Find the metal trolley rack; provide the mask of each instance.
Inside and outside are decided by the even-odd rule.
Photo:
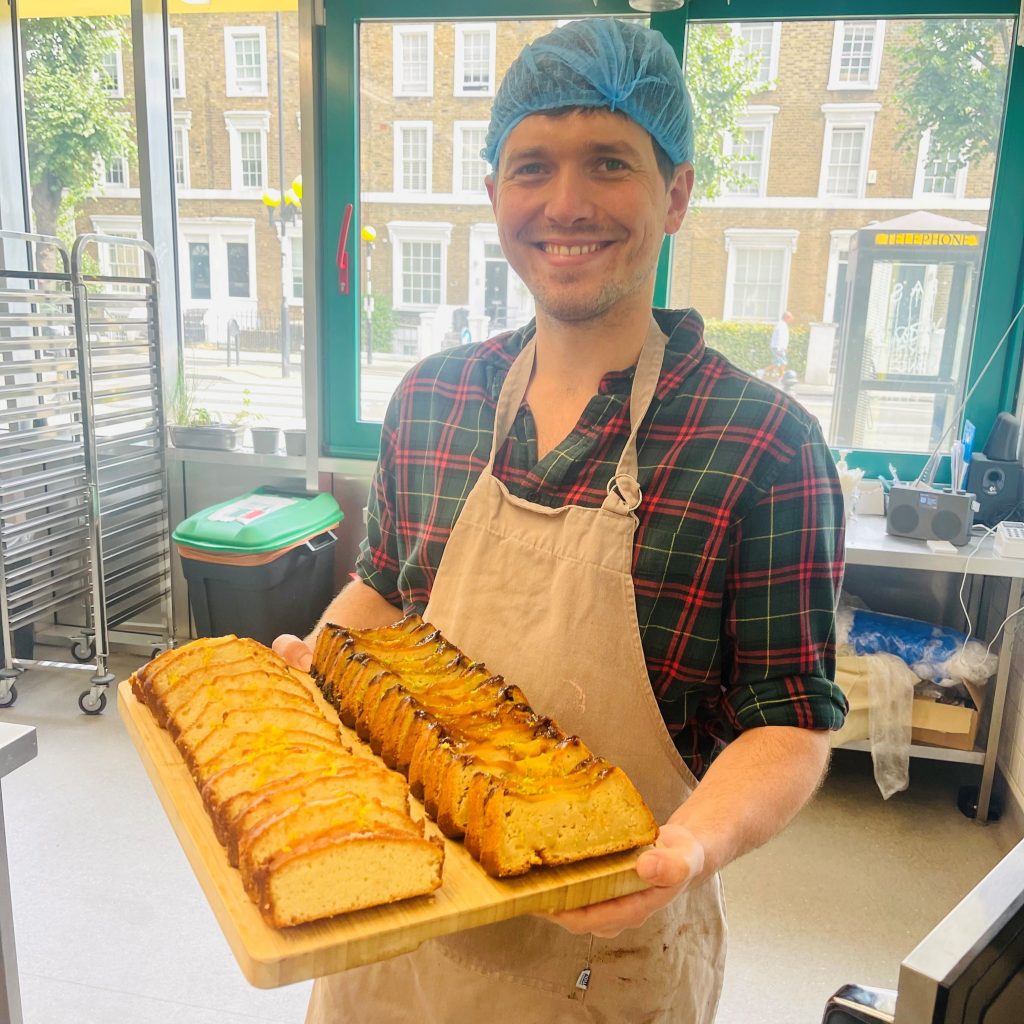
[[[0,638],[4,654],[0,670],[0,707],[9,707],[17,700],[16,678],[33,665],[91,670],[90,687],[79,695],[79,707],[89,715],[102,712],[113,676],[107,671],[108,624],[120,624],[154,606],[160,606],[160,645],[171,645],[172,626],[166,484],[163,469],[163,425],[155,310],[157,285],[152,251],[136,240],[83,235],[70,256],[56,238],[0,231],[0,432]],[[87,626],[71,648],[75,662],[42,662],[16,657],[15,630],[53,619],[56,612],[78,608]],[[138,278],[110,278],[82,272],[82,249],[93,242],[141,248],[147,272]]]

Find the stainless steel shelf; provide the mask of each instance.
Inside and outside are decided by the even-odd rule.
[[[154,644],[173,643],[168,508],[164,450],[166,446],[159,361],[156,264],[150,247],[136,239],[81,235],[69,254],[56,238],[0,231],[0,378],[4,384],[0,409],[0,637],[4,652],[0,668],[0,707],[10,706],[16,698],[15,679],[34,662],[14,659],[13,629],[30,624],[52,624],[55,613],[74,603],[84,608],[85,629],[70,651],[77,661],[94,659],[92,686],[79,697],[81,710],[93,713],[104,708],[106,686],[114,679],[106,670],[110,628],[158,610]],[[87,274],[105,245],[137,247],[145,276],[120,278]],[[2,264],[13,252],[18,266]]]

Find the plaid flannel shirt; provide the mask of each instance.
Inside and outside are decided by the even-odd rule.
[[[639,433],[639,482],[643,495],[634,542],[632,571],[640,633],[651,684],[676,747],[698,779],[721,747],[742,730],[765,724],[837,730],[848,706],[835,682],[834,609],[843,571],[843,505],[834,462],[816,419],[779,391],[741,371],[703,343],[703,324],[696,312],[653,311],[669,340],[655,397]],[[451,528],[489,456],[497,397],[510,365],[532,333],[533,324],[482,343],[452,348],[425,359],[406,376],[393,398],[383,425],[380,457],[368,502],[368,533],[355,568],[360,578],[406,612],[423,613]],[[630,369],[606,374],[572,433],[538,463],[535,424],[525,400],[493,471],[514,495],[538,504],[600,506],[629,432]]]

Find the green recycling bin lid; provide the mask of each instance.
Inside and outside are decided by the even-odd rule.
[[[205,509],[187,518],[173,531],[172,538],[176,544],[197,550],[241,554],[267,552],[285,548],[310,538],[338,524],[342,518],[340,507],[332,495],[290,491],[271,487],[261,487],[244,495]]]

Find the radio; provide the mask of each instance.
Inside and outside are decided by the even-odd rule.
[[[975,494],[969,493],[955,493],[893,484],[889,495],[886,519],[886,533],[893,535],[928,540],[945,540],[959,547],[968,543],[977,505]]]

